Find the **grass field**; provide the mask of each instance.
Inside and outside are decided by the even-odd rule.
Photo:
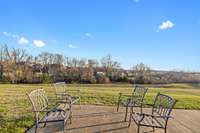
[[[33,125],[34,121],[33,113],[31,111],[31,106],[27,98],[26,93],[38,88],[42,88],[45,89],[48,95],[49,99],[55,99],[53,88],[48,84],[19,84],[15,85],[5,84],[1,84],[0,87],[0,133],[11,132],[16,133],[25,131]],[[178,103],[176,104],[176,108],[183,109],[200,109],[200,85],[196,84],[169,84],[165,85],[146,85],[150,88],[145,98],[145,102],[151,103],[153,100],[157,92],[160,92],[171,96],[178,100]],[[75,84],[71,85],[67,85],[70,90],[79,89],[81,90],[81,104],[87,104],[110,105],[116,105],[119,92],[126,93],[131,93],[133,86],[129,84],[109,84],[101,85],[103,84],[95,85],[86,85]]]

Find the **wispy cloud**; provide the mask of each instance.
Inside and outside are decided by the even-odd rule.
[[[87,32],[86,34],[85,32],[85,36],[89,38],[93,38],[92,34]]]
[[[165,30],[170,29],[174,27],[174,25],[171,21],[167,20],[168,21],[162,22],[163,23],[159,26],[159,30]]]
[[[18,40],[18,43],[21,44],[28,44],[29,42],[29,40],[28,39],[24,37],[20,37]]]
[[[46,45],[44,41],[40,40],[33,40],[33,44],[37,47],[40,48],[45,46]]]
[[[7,36],[6,37],[19,38],[19,35],[6,32],[3,32],[3,35]]]
[[[4,35],[8,37],[9,35],[9,33],[7,32],[3,32],[3,36]]]
[[[72,44],[69,44],[68,47],[74,49],[78,47]]]
[[[137,3],[141,1],[139,0],[133,0]]]

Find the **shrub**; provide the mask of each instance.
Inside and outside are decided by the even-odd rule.
[[[44,83],[53,83],[54,81],[54,77],[50,75],[46,74],[43,74],[42,81]]]
[[[2,83],[11,83],[11,81],[9,77],[4,76],[3,75],[1,79]]]
[[[103,74],[97,74],[97,83],[110,83],[110,79]]]

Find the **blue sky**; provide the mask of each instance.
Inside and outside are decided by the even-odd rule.
[[[107,54],[111,54],[115,60],[118,60],[123,68],[129,68],[138,63],[142,62],[155,69],[166,70],[180,69],[194,71],[200,71],[200,7],[200,0],[50,0],[0,0],[0,43],[5,43],[12,47],[17,47],[26,49],[29,53],[36,55],[41,52],[46,51],[63,54],[70,57],[89,58],[99,59]]]

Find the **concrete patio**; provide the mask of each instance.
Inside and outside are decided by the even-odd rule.
[[[122,108],[121,107],[119,112],[116,112],[116,107],[108,106],[81,105],[83,106],[77,106],[73,107],[73,117],[71,126],[70,123],[66,129],[66,133],[136,133],[137,131],[137,127],[133,121],[130,127],[128,127],[128,122],[124,122],[124,109]],[[168,133],[200,133],[200,111],[196,110],[173,110],[172,115],[174,118],[169,120],[168,129]],[[42,127],[38,129],[38,133],[52,133],[54,132],[59,133],[63,133],[62,128],[63,130],[62,123],[57,122],[59,123],[55,123],[47,124],[46,127]],[[152,128],[141,127],[141,133],[148,133],[152,132]],[[164,133],[164,130],[160,129],[156,129],[154,133]],[[34,133],[35,126],[34,126],[26,133]],[[144,111],[149,112],[149,108]]]

